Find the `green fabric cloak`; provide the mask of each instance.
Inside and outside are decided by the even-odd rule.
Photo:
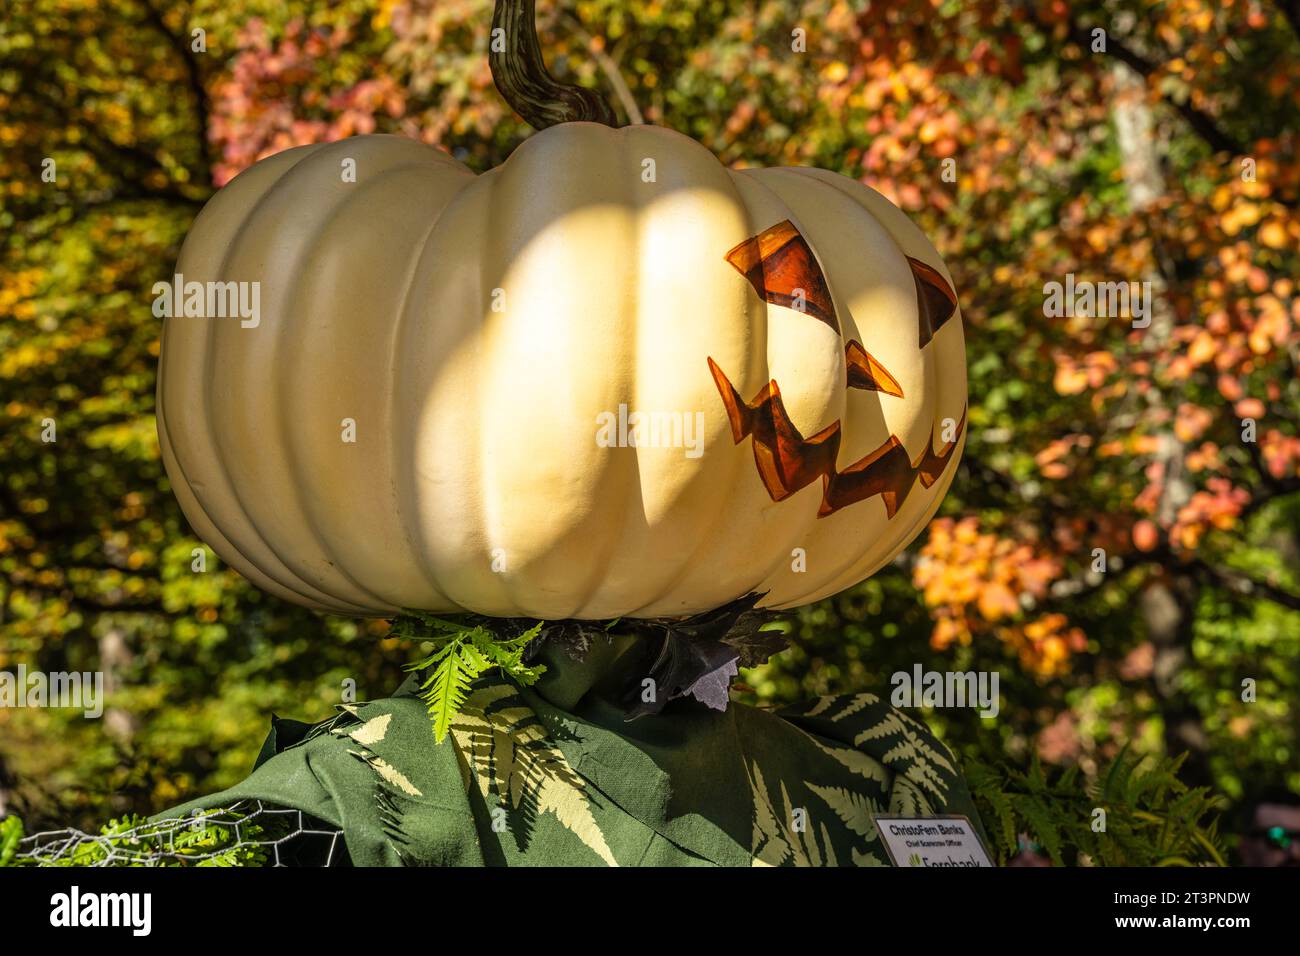
[[[340,707],[337,716],[315,725],[276,718],[252,775],[234,787],[170,810],[164,818],[253,800],[299,810],[343,832],[349,856],[355,865],[812,865],[888,865],[872,813],[968,815],[978,830],[980,822],[953,754],[922,724],[870,693],[825,698],[775,712],[733,703],[722,713],[683,700],[671,703],[662,713],[627,722],[620,696],[627,679],[612,648],[596,648],[581,665],[556,652],[547,655],[548,673],[531,689],[490,677],[477,680],[447,739],[437,745],[413,678],[389,698]]]

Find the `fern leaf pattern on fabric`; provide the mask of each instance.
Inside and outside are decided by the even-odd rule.
[[[750,765],[750,782],[755,811],[754,816],[753,865],[766,866],[792,865],[798,867],[837,866],[838,862],[830,835],[824,823],[813,829],[796,822],[796,808],[784,782],[779,784],[781,801],[779,809],[773,803],[760,767],[756,762]]]
[[[451,722],[451,734],[457,745],[459,757],[468,768],[483,800],[501,799],[517,810],[528,806],[535,814],[549,813],[610,867],[619,865],[592,813],[584,781],[572,770],[562,752],[552,746],[534,712],[523,703],[517,688],[504,683],[480,687],[467,698],[462,710]]]
[[[873,821],[876,812],[962,814],[981,824],[951,753],[920,723],[871,694],[820,698],[800,707],[771,712],[732,703],[724,713],[678,701],[655,716],[629,722],[617,695],[590,692],[555,703],[538,688],[494,676],[474,680],[443,744],[437,743],[415,678],[388,699],[340,706],[337,715],[316,725],[276,718],[254,773],[234,788],[168,811],[168,817],[251,798],[302,811],[343,832],[348,854],[358,865],[560,865],[871,866],[889,863]]]
[[[844,834],[831,843],[848,847],[840,854],[856,866],[887,865],[887,859],[873,817],[880,812],[920,816],[952,812],[971,817],[978,829],[979,821],[951,753],[924,725],[871,693],[860,693],[852,696],[824,697],[780,714],[803,733],[811,747],[848,772],[804,781],[803,786],[816,806],[827,810],[832,823],[824,824],[828,814],[818,814],[819,823]]]
[[[868,842],[879,840],[874,821],[874,814],[881,811],[878,803],[863,794],[851,791],[842,787],[827,786],[823,787],[809,782],[808,788],[823,800],[836,814],[844,825],[856,835],[863,838]]]

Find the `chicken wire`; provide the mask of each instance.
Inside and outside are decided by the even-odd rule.
[[[121,866],[340,866],[348,863],[341,831],[324,825],[298,810],[276,807],[258,800],[241,802],[225,808],[194,812],[191,816],[148,821],[113,822],[96,834],[70,828],[40,832],[20,839],[13,861],[19,866]]]

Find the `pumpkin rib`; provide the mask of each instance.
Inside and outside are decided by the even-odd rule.
[[[315,591],[330,600],[326,592],[313,586],[286,564],[267,539],[246,507],[218,446],[212,411],[214,400],[210,392],[214,381],[215,343],[220,326],[209,319],[203,346],[204,355],[202,417],[209,453],[215,461],[227,490],[228,503],[233,504],[244,524],[252,534],[263,552],[293,580],[292,590],[299,591],[304,584],[315,601]],[[252,215],[267,196],[288,182],[290,173],[318,150],[313,146],[304,148],[303,154],[271,183],[244,205],[238,225],[229,241],[214,273],[214,278],[224,280],[230,258],[249,229]],[[237,545],[241,554],[265,575],[280,579],[267,570],[264,564],[249,554],[247,546]],[[337,602],[351,609],[352,602]]]
[[[270,375],[252,400],[240,393],[227,402],[218,402],[212,393],[225,378],[225,369],[217,366],[218,355],[224,354],[225,365],[239,365],[228,375],[260,380],[259,365],[278,371],[287,315],[291,317],[292,304],[297,281],[305,269],[317,233],[302,234],[303,221],[295,221],[291,235],[304,235],[296,245],[279,245],[291,262],[269,285],[263,282],[264,312],[271,322],[251,331],[209,322],[207,354],[209,366],[206,376],[209,397],[205,405],[218,465],[225,469],[225,461],[240,444],[240,419],[259,418],[251,408],[258,401],[265,403],[259,414],[274,432],[285,416],[277,383],[282,376]],[[301,585],[329,595],[334,601],[352,608],[351,614],[373,617],[388,610],[359,588],[339,588],[338,567],[332,576],[320,568],[321,554],[308,554],[273,529],[286,522],[285,509],[293,510],[300,533],[307,521],[297,501],[263,502],[266,486],[250,485],[246,474],[229,477],[234,502],[260,538],[272,558],[288,570]],[[229,245],[218,276],[227,277],[246,233],[269,220],[278,223],[277,210],[305,191],[318,189],[322,183],[342,183],[337,174],[339,154],[364,150],[378,155],[391,143],[381,142],[361,146],[352,139],[313,147],[294,167],[297,176],[281,176],[244,211],[238,235]],[[292,485],[289,455],[284,441],[258,447],[259,475],[273,487],[281,479]],[[318,200],[302,208],[318,226],[330,220],[335,204]],[[259,269],[260,278],[268,278],[269,264]],[[234,337],[261,336],[255,347],[252,340]],[[355,156],[358,160],[373,161],[373,156]],[[225,413],[214,420],[213,416],[218,407]]]
[[[919,258],[932,266],[937,261],[939,271],[955,290],[955,285],[942,259],[924,234],[901,210],[867,187],[858,184],[862,198],[856,201],[865,206],[863,199],[874,202],[880,211],[878,218],[905,254],[911,254],[907,247],[910,243]],[[942,329],[921,353],[932,369],[935,395],[934,421],[939,424],[943,420],[949,392],[954,386],[954,381],[939,368],[954,340],[959,355],[964,355],[964,334],[959,307],[954,317],[958,321],[946,323],[959,329],[957,334],[941,335]],[[932,518],[956,473],[958,461],[965,445],[967,430],[963,428],[940,482],[933,486],[927,499],[931,503],[910,525],[903,540],[909,541],[921,533]],[[956,365],[959,373],[962,411],[956,414],[964,416],[967,405],[964,362],[958,361]],[[933,429],[927,437],[925,451],[932,451],[936,433]],[[871,564],[864,563],[868,575],[881,566],[887,558]]]
[[[213,517],[213,526],[221,524],[228,529],[224,534],[239,556],[264,577],[316,604],[346,609],[345,613],[354,614],[365,609],[337,599],[302,579],[280,559],[248,512],[237,494],[235,482],[215,444],[211,408],[213,401],[210,391],[213,382],[214,350],[213,343],[219,327],[215,321],[209,321],[202,337],[201,364],[198,393],[202,428],[198,433],[204,436],[206,465],[215,465],[215,474],[220,478],[221,488],[213,491],[219,496],[217,505],[225,504],[221,522]],[[228,184],[230,201],[243,203],[234,210],[240,214],[212,276],[224,278],[229,257],[249,227],[249,210],[257,206],[261,198],[287,181],[290,173],[318,149],[313,146],[303,146],[298,156],[269,183],[251,198],[242,197],[234,187],[241,180],[244,189],[249,188],[248,176],[253,169],[246,170]],[[244,530],[252,542],[230,533],[228,520],[232,517]],[[207,515],[213,514],[196,494],[196,499]],[[177,455],[183,473],[188,474],[183,457]],[[227,513],[230,506],[235,508],[235,515]],[[197,233],[197,221],[190,234]],[[264,561],[268,556],[271,562],[270,568]],[[221,555],[230,564],[229,555]],[[183,248],[181,259],[186,260]]]
[[[389,348],[389,367],[394,370],[387,383],[388,443],[388,456],[392,497],[398,516],[397,523],[402,529],[407,548],[429,591],[443,601],[449,609],[458,606],[440,586],[435,577],[419,523],[408,518],[407,497],[402,488],[403,479],[399,476],[413,472],[414,462],[402,453],[398,424],[400,420],[398,380],[408,313],[412,309],[411,295],[431,239],[448,210],[459,201],[468,187],[480,179],[466,169],[469,175],[464,185],[450,195],[425,230],[412,257],[399,300]]]
[[[511,262],[500,267],[499,282],[506,295],[506,309],[501,318],[494,320],[485,292],[497,287],[488,273],[489,268],[498,267],[498,249],[492,247],[494,240],[499,243],[503,222],[509,223],[511,217],[502,210],[503,200],[498,180],[489,181],[485,206],[486,222],[476,235],[485,237],[486,254],[477,256],[479,279],[478,283],[479,303],[474,313],[478,316],[476,332],[483,337],[485,326],[490,322],[499,325],[509,321],[517,293],[508,280]],[[516,557],[502,540],[499,517],[492,512],[501,495],[500,489],[486,488],[492,453],[488,429],[480,428],[477,437],[476,473],[472,484],[481,490],[476,519],[477,528],[475,537],[484,542],[489,558],[499,547],[506,557],[507,569],[514,567]],[[492,608],[493,616],[521,617],[519,601],[509,585],[512,574],[508,571],[486,579],[494,586],[483,590],[496,592],[498,604]],[[489,377],[496,371],[488,357],[477,363],[476,419],[481,419]],[[524,141],[516,151],[520,159],[533,154],[523,150],[536,140],[536,135]],[[505,179],[515,153],[500,168],[498,179]]]
[[[350,505],[351,520],[328,532],[338,503],[329,503],[311,494],[300,497],[303,527],[333,572],[367,598],[367,603],[391,612],[402,608],[401,600],[375,591],[374,582],[360,580],[351,568],[360,561],[356,549],[375,529],[368,526],[361,535],[359,503]],[[321,477],[304,459],[303,444],[310,448],[313,442],[296,439],[291,424],[321,416],[311,407],[316,370],[298,360],[307,346],[301,346],[272,361],[286,372],[271,383],[281,415],[271,416],[278,423],[286,473],[295,476],[307,475],[304,486]],[[429,162],[402,162],[356,183],[330,209],[299,253],[303,264],[328,261],[328,243],[353,224],[346,221],[371,203],[373,195],[389,187],[405,173],[429,171]],[[311,338],[313,307],[321,304],[312,292],[315,270],[300,268],[290,271],[291,283],[286,297],[285,326],[275,338],[278,353],[282,353],[285,341],[298,337],[289,323],[296,321],[304,340]],[[354,503],[365,493],[363,477],[356,463],[345,461],[334,474],[345,488],[351,486],[347,498]],[[375,420],[359,414],[364,403],[349,413],[357,416],[359,427],[366,429],[362,441],[376,434],[381,448],[391,447],[382,436],[391,435],[391,420]],[[367,456],[360,444],[349,451],[349,458],[378,459],[381,468],[391,474],[394,464],[390,457],[384,467],[384,455]],[[386,402],[375,400],[372,407],[382,416]],[[381,586],[389,581],[387,574],[377,574]],[[365,560],[375,576],[374,560]],[[391,391],[391,375],[385,387]],[[393,551],[391,541],[384,551]],[[354,318],[358,330],[363,323]]]
[[[918,487],[912,484],[903,507],[883,526],[893,532],[878,539],[843,566],[820,588],[798,594],[788,606],[801,606],[817,600],[815,593],[838,593],[868,578],[910,542],[919,529],[917,519],[907,523],[904,533],[892,525],[906,521],[909,502],[929,501],[916,493]],[[859,208],[887,235],[902,258],[906,261],[906,252],[888,226],[869,208],[858,202],[840,183],[800,172],[800,168],[790,168],[789,172],[829,187]],[[924,366],[923,378],[928,387],[923,394],[928,394],[935,385],[937,374],[933,357],[922,350],[920,357]],[[933,430],[932,424],[926,433],[926,441],[930,443]],[[922,506],[919,517],[927,521],[926,507]],[[937,402],[934,413],[923,418],[937,419]]]
[[[280,469],[296,488],[302,486],[303,465],[289,422],[311,420],[316,409],[294,413],[304,402],[293,398],[295,392],[312,397],[314,375],[295,361],[300,349],[286,350],[287,342],[301,335],[305,340],[311,336],[311,311],[302,306],[312,298],[301,291],[315,271],[306,267],[327,257],[321,250],[325,239],[359,206],[364,206],[369,190],[381,189],[393,177],[409,169],[429,168],[429,159],[445,166],[435,150],[418,143],[411,160],[396,155],[409,141],[398,137],[374,141],[376,157],[364,157],[364,163],[380,163],[380,169],[368,171],[365,179],[352,184],[327,203],[314,227],[294,250],[293,265],[285,271],[288,279],[280,325],[271,341],[270,365],[288,371],[273,378],[268,391],[277,413],[271,416],[279,431]],[[350,546],[341,552],[332,547],[322,532],[319,511],[312,506],[315,496],[308,494],[288,503],[297,510],[300,533],[308,538],[306,552],[313,555],[323,588],[328,579],[332,593],[347,588],[350,602],[366,606],[383,616],[398,609],[391,600],[377,593],[349,569],[358,558],[351,545],[359,535],[342,534]],[[335,159],[338,153],[355,152],[356,144],[346,140],[322,148],[315,161],[330,170],[330,180],[337,176]],[[348,412],[356,417],[359,429],[384,431],[384,423],[371,421],[357,409]],[[295,550],[294,559],[303,565],[295,570],[306,580],[311,567]],[[331,478],[338,478],[346,489],[348,477],[335,470]],[[359,445],[347,453],[354,457],[364,453]],[[354,488],[348,499],[353,502],[363,491]],[[322,475],[309,475],[305,484],[321,480]]]
[[[247,213],[241,232],[277,214],[283,205],[296,201],[304,192],[314,193],[308,231],[299,222],[289,235],[302,237],[296,242],[277,244],[287,260],[280,275],[267,275],[278,264],[273,260],[262,264],[262,276],[275,284],[264,284],[264,304],[275,324],[249,331],[265,334],[258,344],[231,336],[249,333],[212,322],[214,337],[224,330],[223,345],[211,348],[208,357],[214,364],[220,351],[242,366],[238,372],[259,379],[259,365],[276,371],[252,398],[240,393],[225,403],[226,414],[210,420],[215,442],[223,458],[240,447],[236,431],[242,419],[262,417],[279,441],[260,447],[260,481],[296,488],[301,483],[294,470],[290,443],[283,439],[287,420],[281,362],[286,338],[294,333],[296,293],[321,232],[337,215],[340,202],[353,194],[351,186],[333,196],[326,190],[321,198],[320,184],[343,185],[338,173],[339,154],[381,166],[370,177],[382,176],[390,167],[384,165],[383,148],[396,144],[383,141],[364,145],[348,140],[320,145],[295,166],[297,177],[282,177],[259,197]],[[321,543],[300,499],[265,501],[260,497],[266,487],[251,495],[246,475],[244,481],[234,482],[236,500],[262,536],[270,553],[302,581],[357,609],[362,616],[381,616],[389,610],[383,602],[372,603],[374,596],[351,581],[343,568],[328,563],[319,550]],[[318,550],[311,552],[274,529],[290,524],[290,511],[297,534],[314,538]],[[232,259],[225,258],[220,275],[229,275]],[[214,384],[222,380],[214,369],[208,380]],[[359,156],[362,150],[372,151],[375,156]],[[236,240],[229,248],[233,251],[241,248]]]
[[[634,615],[654,616],[678,614],[690,597],[681,593],[683,582],[698,580],[700,564],[715,537],[711,532],[721,520],[732,479],[707,481],[699,473],[677,488],[672,510],[684,508],[703,513],[707,523],[691,522],[693,537],[675,537],[672,543],[673,559],[666,572],[640,587],[632,603]],[[748,211],[728,172],[711,153],[691,139],[671,131],[650,127],[628,127],[623,130],[625,156],[635,139],[650,139],[657,148],[657,159],[671,160],[680,155],[682,162],[666,165],[666,172],[675,173],[686,166],[708,170],[708,184],[691,182],[696,189],[718,192],[727,208],[748,222]],[[653,202],[638,202],[638,252],[644,254],[646,237],[652,233],[664,234],[680,219],[694,216],[673,199],[675,179],[661,184]],[[641,336],[660,336],[665,330],[656,326],[653,317],[640,314],[645,302],[638,285],[637,329],[633,384],[629,407],[643,409],[661,404],[658,399],[648,399],[641,359],[648,351]],[[644,476],[648,469],[653,478],[654,459],[637,447],[634,459],[642,516],[645,510]],[[622,536],[611,551],[616,554],[635,546],[624,519]],[[646,531],[647,540],[668,538],[668,530]],[[682,413],[694,413],[695,402],[678,401]],[[656,214],[655,205],[666,202],[670,215]],[[636,272],[640,275],[650,273],[638,255]],[[638,156],[630,156],[629,170],[638,168]],[[639,194],[646,188],[639,182],[632,188]],[[711,390],[698,392],[706,400],[711,397]],[[683,396],[691,387],[684,381],[681,385]],[[678,551],[678,541],[686,541],[686,547]],[[692,266],[679,271],[694,274]],[[589,611],[590,602],[584,602],[584,611]]]
[[[409,504],[407,492],[413,493],[413,482],[403,480],[402,475],[409,475],[414,463],[403,450],[397,424],[400,420],[398,405],[398,371],[402,366],[400,357],[408,312],[413,308],[410,296],[431,238],[437,230],[448,210],[461,199],[467,189],[481,179],[458,162],[456,172],[464,174],[464,180],[458,188],[452,191],[433,217],[420,239],[412,256],[399,299],[389,349],[388,367],[394,371],[387,379],[387,456],[391,496],[397,515],[396,524],[401,530],[411,561],[417,568],[427,594],[434,599],[422,601],[432,610],[453,609],[459,607],[435,580],[419,522],[408,520]]]
[[[623,294],[611,309],[587,319],[607,323],[611,311],[618,316],[617,352],[597,360],[625,371],[622,377],[605,391],[602,410],[616,411],[624,403],[630,412],[651,410],[644,394],[642,367],[647,355],[643,334],[672,335],[672,330],[655,329],[642,313],[647,304],[641,288],[647,282],[643,256],[648,236],[660,230],[653,207],[664,194],[661,182],[645,183],[640,178],[640,160],[648,156],[658,162],[682,158],[678,151],[690,149],[693,141],[656,127],[636,126],[614,129],[585,123],[584,134],[601,144],[602,169],[606,167],[620,211],[618,231],[607,239],[620,250],[619,259],[628,280],[622,283]],[[587,530],[606,530],[583,555],[585,571],[569,590],[563,614],[578,619],[599,619],[612,616],[601,607],[610,603],[609,592],[622,593],[622,606],[663,601],[667,582],[648,572],[653,562],[638,562],[639,567],[627,568],[626,556],[653,545],[662,532],[656,532],[647,519],[647,472],[654,463],[641,447],[607,449],[595,459],[603,459],[596,482],[589,492],[595,502],[615,495],[627,503],[613,520],[598,518],[594,508],[568,534],[581,535]],[[589,441],[594,442],[594,419],[583,423],[593,430]],[[646,202],[647,190],[654,195]]]
[[[607,582],[607,572],[628,543],[632,508],[622,510],[617,533],[609,536],[600,556],[589,561],[589,569],[584,581],[573,595],[566,616],[579,619],[584,618],[598,593]],[[643,326],[639,310],[643,303],[639,282],[628,283],[631,301],[619,304],[625,319],[622,341],[631,355],[620,355],[621,365],[628,370],[628,377],[612,397],[618,400],[615,405],[627,401],[629,409],[643,408],[638,393],[640,342],[638,336]],[[641,218],[645,207],[639,200],[640,189],[635,184],[631,190],[622,189],[622,195],[632,210],[629,216],[630,228],[624,242],[631,247],[629,260],[636,265],[629,271],[638,277],[641,273]],[[634,131],[638,127],[628,127],[610,131],[607,141],[618,144],[613,148],[618,152],[611,165],[629,170],[636,168],[628,159],[629,148],[636,138],[645,138]],[[644,492],[641,481],[640,448],[634,448],[630,457],[631,461],[621,467],[629,474],[628,484],[634,484],[643,514]],[[597,499],[619,472],[615,467],[607,467],[594,491]],[[586,619],[598,619],[598,613]]]
[[[455,518],[475,526],[449,540],[445,531],[445,497],[437,486],[445,477],[438,469],[442,450],[460,439],[458,434],[447,435],[435,409],[442,391],[450,387],[464,387],[454,398],[464,410],[460,421],[477,422],[481,415],[479,390],[484,373],[481,360],[474,360],[469,383],[460,383],[454,359],[458,349],[480,351],[477,341],[483,336],[490,295],[481,273],[471,281],[463,281],[455,267],[455,254],[448,258],[449,235],[487,236],[488,202],[498,170],[490,170],[467,181],[447,203],[420,248],[394,339],[395,354],[400,354],[393,382],[394,421],[405,423],[402,435],[394,434],[394,446],[405,449],[395,458],[394,477],[404,509],[409,507],[417,557],[423,575],[456,611],[476,606],[473,581],[467,581],[466,563],[490,561],[490,551],[479,546],[487,540],[478,513],[482,511],[481,491],[469,502],[456,501]],[[481,488],[481,452],[476,441],[464,440],[459,457],[457,482],[467,492]],[[450,357],[430,358],[430,325],[442,337],[455,344]],[[445,551],[475,541],[473,557],[450,565]],[[467,287],[474,306],[457,315],[450,307]],[[436,325],[437,315],[447,315],[441,328]],[[481,262],[487,253],[479,248],[475,258]],[[435,363],[430,370],[423,366],[425,359]]]
[[[672,595],[684,580],[717,579],[720,567],[727,569],[753,556],[729,543],[726,535],[714,533],[720,528],[734,527],[746,509],[746,500],[764,509],[769,505],[766,495],[745,483],[753,479],[753,454],[748,448],[737,448],[725,473],[716,465],[708,481],[715,490],[712,505],[701,508],[705,516],[705,522],[696,529],[696,545],[683,556],[653,599],[636,607],[632,615],[652,617],[710,609],[692,604],[681,606],[671,605]],[[725,262],[725,249],[719,248],[714,256],[717,267],[735,278],[740,294],[749,341],[745,354],[746,362],[737,374],[751,374],[750,369],[761,364],[766,381],[769,316],[770,304],[758,297],[747,281]],[[709,153],[709,158],[721,174],[716,182],[726,184],[730,208],[739,215],[738,230],[746,236],[762,231],[763,221],[747,201],[736,171],[727,170]],[[702,394],[706,401],[714,400],[717,392],[709,381],[707,367],[701,367],[700,374],[706,381]],[[734,597],[752,591],[750,575],[736,582]],[[713,441],[731,445],[724,426]],[[771,545],[777,559],[784,553],[779,545]],[[772,204],[781,210],[779,200],[769,195]],[[786,516],[786,523],[794,523],[795,515]]]
[[[742,593],[760,592],[767,595],[759,604],[770,607],[772,594],[782,578],[792,576],[790,565],[794,548],[805,548],[816,519],[816,503],[820,498],[824,481],[819,480],[796,492],[779,506],[794,509],[792,499],[801,496],[805,503],[798,506],[808,511],[789,531],[779,545],[773,547],[772,555],[751,578],[751,582]],[[732,176],[743,176],[745,181],[758,189],[783,211],[784,215],[800,234],[812,252],[837,309],[837,314],[841,312],[824,263],[788,200],[763,179],[762,170],[747,169],[734,171]],[[830,390],[837,407],[824,407],[818,420],[800,430],[806,439],[834,422],[841,421],[844,413],[843,390],[831,386]],[[763,380],[775,381],[771,370],[773,341],[766,336],[763,351]],[[772,324],[773,308],[787,308],[760,298],[765,330]],[[836,341],[835,352],[838,359],[842,341],[842,328],[832,327]],[[739,481],[753,480],[753,466],[740,472]],[[756,231],[761,221],[751,214],[750,224]],[[748,453],[753,457],[752,447]]]

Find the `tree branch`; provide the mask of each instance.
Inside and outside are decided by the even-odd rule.
[[[1246,148],[1220,127],[1209,114],[1192,105],[1190,100],[1179,101],[1163,93],[1160,98],[1179,113],[1193,130],[1215,151],[1240,155],[1246,153]],[[1157,71],[1157,65],[1139,54],[1120,39],[1108,34],[1106,40],[1107,52],[1112,53],[1146,80]],[[1091,41],[1091,31],[1071,19],[1068,30],[1072,40],[1086,49]]]
[[[1191,561],[1191,567],[1233,592],[1246,597],[1260,596],[1282,606],[1295,610],[1300,610],[1300,595],[1268,582],[1257,580],[1243,573],[1216,567],[1198,558]]]
[[[593,36],[584,29],[575,16],[566,13],[563,18],[573,33],[584,43],[611,85],[631,124],[642,125],[645,121],[628,85],[622,75],[617,62],[595,43]]]
[[[1198,135],[1217,152],[1227,152],[1237,155],[1245,153],[1245,148],[1219,126],[1212,116],[1192,105],[1190,101],[1177,101],[1167,94],[1161,94],[1161,100],[1177,111]],[[1146,79],[1156,72],[1158,66],[1107,30],[1106,43],[1107,50]],[[1086,50],[1091,47],[1091,29],[1071,17],[1065,22],[1068,40]],[[1035,3],[1025,3],[1021,5],[1030,21],[1049,37],[1053,34],[1056,24],[1043,20]]]
[[[1300,0],[1276,0],[1276,4],[1283,16],[1290,25],[1299,40],[1300,38]]]
[[[194,205],[199,201],[183,193],[154,155],[136,146],[118,143],[90,124],[82,124],[82,146],[97,160],[104,170],[117,178],[123,186],[114,193],[122,193],[124,198],[158,198]],[[25,92],[32,99],[59,116],[80,108],[80,104],[68,104],[32,85]],[[151,173],[160,173],[167,181],[169,186],[161,188],[149,185]]]
[[[211,144],[208,138],[208,131],[211,108],[210,99],[204,83],[199,61],[187,43],[184,33],[176,34],[169,29],[162,13],[150,0],[142,0],[148,22],[163,35],[184,66],[190,91],[195,103],[195,121],[197,129],[198,151],[203,182],[210,185],[212,163]]]

